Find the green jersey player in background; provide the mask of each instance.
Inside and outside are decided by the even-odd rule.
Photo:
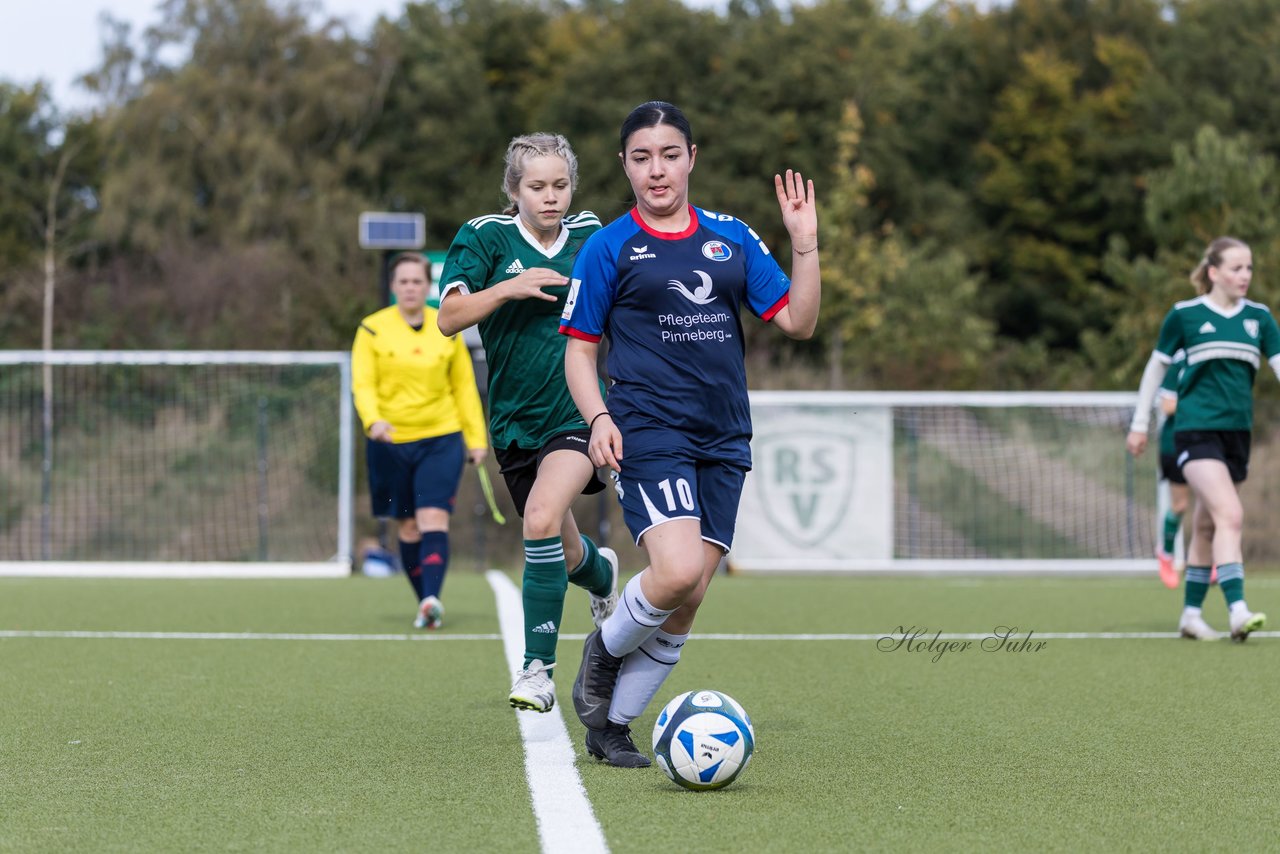
[[[549,712],[556,699],[551,679],[568,581],[589,591],[593,621],[598,627],[617,605],[617,555],[582,535],[570,508],[578,494],[593,494],[604,489],[588,454],[589,431],[568,391],[563,370],[566,340],[558,331],[575,256],[587,238],[601,227],[594,213],[568,214],[577,180],[577,158],[564,136],[540,133],[513,138],[507,150],[503,189],[511,205],[501,214],[477,217],[464,224],[451,244],[444,264],[438,324],[446,336],[477,323],[489,366],[488,400],[491,443],[516,509],[522,517],[525,559],[522,589],[525,630],[525,659],[507,699],[514,708]]]
[[[1174,434],[1176,461],[1196,498],[1187,557],[1184,610],[1178,626],[1183,637],[1204,640],[1218,639],[1218,633],[1208,626],[1200,613],[1214,565],[1228,607],[1231,640],[1242,641],[1265,624],[1265,614],[1251,612],[1245,603],[1242,542],[1243,510],[1237,486],[1246,479],[1251,443],[1254,379],[1264,357],[1280,378],[1280,331],[1267,306],[1245,299],[1253,273],[1251,249],[1243,241],[1223,236],[1210,243],[1191,278],[1201,296],[1177,303],[1165,318],[1159,338],[1140,383],[1139,398],[1127,439],[1128,450],[1136,456],[1144,451],[1152,402],[1175,352],[1185,349],[1186,361],[1178,392],[1177,422]]]

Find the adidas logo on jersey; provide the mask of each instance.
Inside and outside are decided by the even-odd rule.
[[[555,625],[552,621],[547,621],[535,627],[531,631],[535,633],[553,634],[557,632],[557,629]]]
[[[1211,322],[1207,321],[1198,329],[1199,334],[1204,334],[1216,332],[1216,329]]]
[[[516,275],[523,273],[526,269],[519,259],[515,259],[506,269],[505,274]]]
[[[646,259],[656,259],[656,254],[649,251],[649,247],[647,246],[638,247],[632,246],[631,248],[634,253],[629,260],[636,261]]]

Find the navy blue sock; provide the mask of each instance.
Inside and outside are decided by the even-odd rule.
[[[440,595],[449,559],[449,546],[448,533],[444,531],[423,532],[422,537],[419,564],[421,575],[421,590],[422,598]]]
[[[421,584],[422,572],[420,565],[420,542],[407,542],[399,539],[399,549],[402,566],[419,602],[423,597]]]

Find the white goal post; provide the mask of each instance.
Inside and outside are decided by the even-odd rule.
[[[0,351],[0,575],[152,577],[339,577],[351,572],[353,541],[354,429],[348,352],[207,351]]]
[[[1136,461],[1125,450],[1125,437],[1136,400],[1134,393],[1012,392],[765,392],[751,393],[754,467],[746,479],[729,566],[736,571],[991,573],[1153,573],[1157,502],[1156,447]]]

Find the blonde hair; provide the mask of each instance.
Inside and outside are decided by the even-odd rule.
[[[540,133],[533,133],[515,137],[510,141],[505,157],[505,167],[502,190],[511,202],[502,213],[513,216],[519,210],[514,200],[518,195],[519,187],[525,173],[525,164],[531,157],[556,156],[565,160],[569,170],[571,190],[576,191],[578,179],[578,165],[576,155],[566,138],[560,134]]]
[[[1220,267],[1223,255],[1228,249],[1238,248],[1249,249],[1248,244],[1236,238],[1228,236],[1222,236],[1212,241],[1206,249],[1200,262],[1190,275],[1190,281],[1195,287],[1198,294],[1203,295],[1210,292],[1213,284],[1209,274],[1209,267]]]

